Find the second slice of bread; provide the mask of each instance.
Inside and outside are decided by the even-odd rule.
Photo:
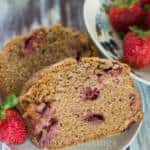
[[[61,62],[43,70],[38,74],[35,75],[28,83],[19,99],[19,105],[18,107],[24,119],[25,119],[29,135],[35,145],[42,148],[53,149],[53,150],[86,142],[120,133],[128,129],[133,123],[139,122],[143,119],[143,114],[141,110],[140,97],[133,84],[133,82],[130,77],[130,68],[126,65],[115,61],[111,62],[107,60],[103,60],[98,58],[83,58],[79,61],[72,59],[67,59]]]

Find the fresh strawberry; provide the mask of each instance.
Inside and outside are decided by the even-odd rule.
[[[130,65],[136,68],[141,68],[150,65],[150,31],[143,31],[139,29],[136,27],[132,27],[130,32],[127,33],[124,39],[124,49],[123,60]]]
[[[26,134],[25,124],[24,124],[23,120],[19,114],[15,109],[11,109],[16,106],[18,102],[18,99],[14,94],[6,98],[6,100],[0,107],[0,141],[5,142],[7,144],[20,144],[24,143],[27,135]]]
[[[143,10],[140,4],[137,0],[116,0],[114,4],[114,5],[111,6],[109,10],[109,17],[112,24],[112,25],[116,31],[121,32],[125,32],[129,31],[129,27],[131,26],[140,24],[142,22],[144,14]]]

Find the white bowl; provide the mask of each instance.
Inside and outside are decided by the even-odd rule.
[[[85,24],[90,35],[92,39],[96,45],[105,57],[111,60],[114,59],[120,59],[122,55],[122,42],[117,35],[117,34],[112,27],[110,22],[106,11],[105,12],[105,7],[109,6],[111,4],[111,0],[85,0],[84,7],[84,18]],[[146,68],[137,70],[133,68],[132,67],[132,72],[131,74],[134,79],[139,81],[145,84],[150,85],[150,67],[148,67]]]

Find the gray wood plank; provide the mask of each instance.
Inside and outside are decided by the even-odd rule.
[[[61,0],[61,11],[62,17],[61,21],[63,25],[64,24],[66,26],[71,27],[84,31],[86,30],[85,27],[83,20],[83,7],[82,9],[84,1],[85,0]]]

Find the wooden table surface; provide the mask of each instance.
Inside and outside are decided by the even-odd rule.
[[[23,34],[27,32],[33,28],[35,28],[40,25],[44,25],[45,26],[56,23],[61,23],[66,26],[75,28],[83,31],[87,31],[86,30],[83,20],[83,6],[84,0],[0,0],[0,13],[1,11],[0,20],[0,46],[2,47],[4,44],[9,38],[18,34]],[[135,150],[150,150],[150,87],[147,86],[140,83],[138,83],[141,89],[145,96],[145,114],[144,123],[140,132],[137,137],[130,146],[130,148],[128,149]],[[0,145],[0,150],[1,150],[1,146]]]

